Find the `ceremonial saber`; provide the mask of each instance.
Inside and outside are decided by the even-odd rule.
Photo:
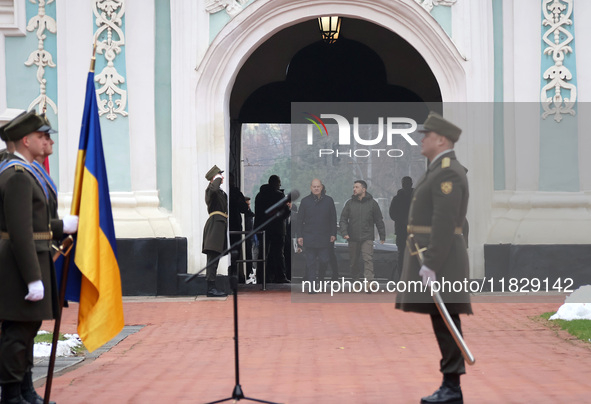
[[[456,344],[459,348],[465,360],[469,365],[473,365],[476,362],[474,357],[452,319],[443,301],[439,292],[431,289],[434,302],[441,316],[444,320],[446,326],[450,332]],[[416,255],[420,265],[422,266],[424,261],[423,252],[426,248],[420,248],[414,237],[414,234],[409,234],[407,240],[407,246],[409,249],[411,255]]]

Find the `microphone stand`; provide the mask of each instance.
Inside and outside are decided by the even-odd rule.
[[[230,283],[233,294],[233,308],[234,330],[235,384],[231,397],[226,398],[207,403],[208,404],[215,404],[231,400],[238,401],[242,399],[257,402],[271,404],[279,404],[277,403],[245,396],[240,384],[239,363],[239,351],[238,328],[238,267],[234,273],[230,278]],[[264,223],[249,233],[242,239],[234,243],[224,251],[204,268],[187,278],[185,282],[189,282],[205,270],[211,265],[216,265],[221,258],[226,255],[259,232],[274,220],[283,216],[287,207],[281,209],[268,218]]]

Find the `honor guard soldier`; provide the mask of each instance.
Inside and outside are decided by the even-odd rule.
[[[401,279],[407,284],[423,281],[423,285],[431,285],[431,282],[444,278],[452,283],[469,278],[469,265],[466,244],[462,235],[462,227],[465,221],[469,194],[466,170],[457,160],[453,148],[461,133],[461,129],[438,114],[431,112],[420,131],[424,133],[421,152],[430,162],[427,171],[417,184],[412,197],[408,220],[408,234],[413,236],[423,252],[424,259],[421,266],[415,256],[411,256],[410,248],[406,248]],[[463,356],[426,288],[423,293],[398,293],[396,307],[401,310],[430,314],[433,328],[442,356],[440,363],[440,370],[443,374],[443,382],[440,388],[430,396],[422,398],[421,403],[462,403],[463,399],[460,384],[460,375],[465,374],[465,365]],[[473,314],[468,292],[446,293],[442,290],[441,295],[457,328],[461,334],[460,313]]]
[[[47,146],[46,132],[51,131],[51,127],[45,118],[32,111],[18,116],[0,129],[1,138],[14,142],[15,150],[10,159],[0,164],[0,263],[0,318],[2,322],[0,340],[0,383],[2,390],[0,404],[43,403],[43,399],[35,392],[32,380],[34,339],[43,321],[53,319],[57,311],[57,288],[50,246],[53,238],[60,239],[63,233],[75,233],[78,225],[78,216],[67,216],[62,220],[50,218],[49,193],[45,181],[32,166],[32,162],[42,154]]]
[[[227,247],[228,196],[221,188],[224,178],[222,175],[223,171],[215,165],[206,173],[205,177],[210,182],[205,192],[205,201],[207,205],[209,216],[204,228],[202,252],[207,255],[207,268],[206,272],[207,288],[207,297],[224,297],[228,295],[216,288],[216,278],[219,261],[214,264],[210,263],[219,256]]]

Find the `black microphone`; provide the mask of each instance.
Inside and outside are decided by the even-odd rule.
[[[270,215],[276,213],[276,212],[282,210],[285,206],[286,208],[286,203],[299,198],[300,194],[301,193],[297,190],[292,190],[292,191],[281,199],[281,200],[274,204],[272,206],[265,210],[265,215]]]

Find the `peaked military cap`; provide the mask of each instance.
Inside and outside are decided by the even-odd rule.
[[[209,181],[210,181],[218,174],[224,173],[222,172],[224,171],[220,169],[215,165],[206,173],[205,178]]]
[[[1,140],[6,142],[8,140],[5,135],[5,128],[11,123],[9,122],[0,127],[0,138]]]
[[[1,135],[3,140],[17,141],[34,132],[40,132],[55,133],[45,115],[38,115],[35,110],[30,110],[32,111],[22,113],[5,125],[0,128]]]
[[[424,123],[423,128],[418,131],[421,132],[430,132],[432,131],[447,138],[453,142],[457,142],[459,138],[462,131],[460,128],[445,119],[440,115],[434,112],[430,112],[427,118]]]

